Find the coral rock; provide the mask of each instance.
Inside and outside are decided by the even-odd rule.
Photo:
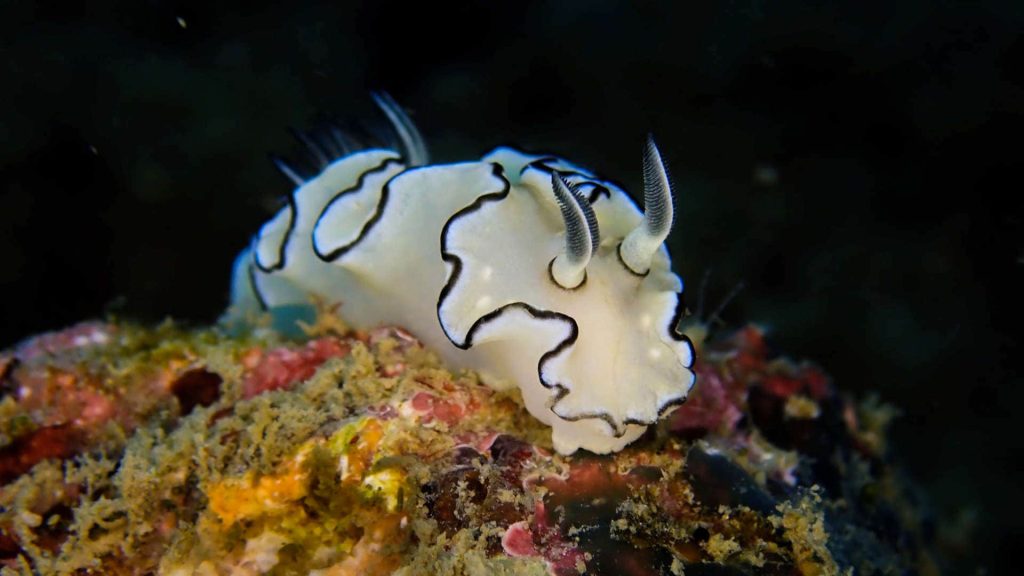
[[[876,403],[853,404],[838,394],[820,368],[770,356],[761,331],[751,326],[706,346],[695,368],[700,379],[687,403],[627,449],[607,456],[554,454],[547,428],[527,413],[516,393],[495,392],[472,373],[453,374],[401,328],[340,334],[325,331],[295,342],[268,333],[229,336],[217,330],[189,331],[93,323],[28,341],[0,357],[0,482],[0,566],[5,574],[375,574],[440,574],[791,575],[936,573],[934,556],[920,512],[909,504],[906,485],[885,451],[885,423],[892,414]]]

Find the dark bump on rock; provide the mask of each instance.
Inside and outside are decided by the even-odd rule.
[[[4,530],[0,529],[0,561],[7,560],[12,560],[18,557],[23,552],[17,540],[12,536],[6,533]]]
[[[211,405],[219,398],[222,379],[218,374],[209,371],[204,368],[198,368],[187,371],[178,377],[171,385],[171,391],[177,399],[183,416],[189,414],[197,406],[205,407]]]
[[[0,398],[12,393],[18,388],[12,374],[19,363],[18,358],[11,356],[0,356]]]
[[[66,424],[62,424],[40,428],[18,439],[12,443],[0,449],[0,485],[5,484],[31,469],[36,463],[49,458],[63,459],[75,455],[82,441],[82,432]]]
[[[633,468],[629,471],[629,475],[646,483],[654,483],[659,482],[664,476],[660,467],[641,465]]]
[[[453,463],[458,467],[471,466],[475,463],[481,463],[485,460],[484,456],[471,446],[460,446],[455,448],[453,456]]]
[[[449,471],[433,482],[424,487],[424,494],[428,511],[437,522],[440,529],[447,534],[451,535],[468,526],[471,519],[467,516],[464,499],[468,499],[469,503],[478,505],[483,502],[487,494],[486,488],[481,481],[478,470],[471,467],[463,467]]]
[[[502,434],[495,438],[489,450],[490,454],[499,473],[506,483],[517,486],[521,485],[521,480],[524,464],[534,456],[533,449],[531,445],[513,436]]]
[[[715,508],[722,506],[730,507],[745,506],[764,514],[772,514],[776,503],[772,497],[761,489],[751,477],[740,467],[723,456],[706,452],[695,445],[687,454],[684,472],[689,479],[697,500],[706,507]]]

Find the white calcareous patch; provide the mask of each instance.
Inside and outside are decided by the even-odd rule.
[[[355,328],[402,325],[456,366],[477,369],[494,387],[519,387],[528,411],[551,427],[553,446],[564,455],[582,448],[599,454],[620,450],[686,398],[694,382],[692,344],[677,330],[682,311],[680,279],[672,272],[664,243],[673,218],[670,184],[658,150],[650,138],[644,149],[644,212],[621,188],[563,160],[501,147],[477,161],[429,166],[421,136],[404,112],[385,94],[375,98],[394,127],[395,142],[363,149],[345,133],[329,128],[316,136],[297,134],[322,164],[320,173],[306,177],[278,159],[278,165],[297,185],[286,206],[265,224],[235,263],[231,304],[225,322],[242,323],[261,313],[295,309],[315,299],[342,305],[342,315]]]

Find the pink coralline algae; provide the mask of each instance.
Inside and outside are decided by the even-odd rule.
[[[249,398],[268,391],[285,388],[311,377],[319,366],[328,359],[344,357],[350,352],[350,347],[345,343],[333,338],[318,338],[308,342],[300,348],[283,347],[267,350],[253,347],[243,356],[242,363],[246,370],[246,375],[243,384],[243,398]]]
[[[106,344],[112,339],[115,327],[109,324],[98,322],[84,322],[62,330],[43,334],[29,339],[18,345],[14,352],[13,357],[20,361],[25,362],[47,355],[53,355],[79,348],[85,348]]]

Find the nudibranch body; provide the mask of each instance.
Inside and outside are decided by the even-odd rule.
[[[321,173],[307,180],[281,161],[277,165],[298,184],[287,205],[264,226],[236,261],[228,321],[238,321],[262,312],[309,304],[312,297],[341,304],[342,315],[352,327],[367,328],[387,324],[403,326],[455,366],[474,369],[494,388],[520,387],[527,410],[551,427],[553,446],[565,455],[581,448],[601,454],[622,449],[686,397],[694,381],[692,344],[676,329],[682,312],[680,279],[672,272],[664,242],[672,221],[671,191],[658,150],[649,138],[644,155],[645,213],[640,211],[623,189],[563,160],[502,147],[473,162],[428,166],[422,138],[404,112],[385,95],[375,97],[399,136],[395,149],[373,148],[354,151],[352,138],[334,130],[315,138],[299,134],[323,165]]]

